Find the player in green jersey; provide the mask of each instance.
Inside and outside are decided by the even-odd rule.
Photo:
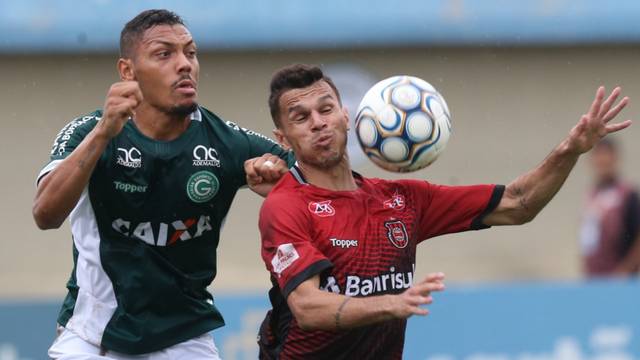
[[[69,215],[72,233],[74,268],[67,286],[68,292],[58,319],[61,333],[48,351],[53,359],[126,358],[139,354],[150,354],[144,359],[215,359],[219,356],[209,331],[224,325],[223,320],[206,288],[216,276],[216,251],[222,224],[237,190],[247,183],[247,175],[255,192],[265,195],[293,161],[292,156],[266,137],[223,120],[196,103],[199,68],[195,42],[179,16],[166,10],[150,10],[141,13],[125,25],[121,35],[118,68],[121,81],[112,85],[106,97],[104,108],[71,121],[60,133],[54,142],[50,160],[38,177],[38,188],[33,209],[34,220],[41,229],[58,228]]]

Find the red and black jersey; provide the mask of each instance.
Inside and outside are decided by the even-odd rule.
[[[394,320],[339,332],[301,330],[288,308],[286,298],[299,284],[316,275],[320,275],[322,289],[350,296],[361,297],[400,293],[412,285],[417,244],[426,239],[444,234],[486,228],[482,221],[483,217],[494,209],[501,199],[504,187],[499,185],[441,186],[418,180],[389,180],[367,178],[354,174],[359,189],[353,191],[330,191],[307,183],[299,170],[295,166],[272,190],[262,206],[259,223],[262,239],[262,257],[271,275],[273,286],[269,296],[273,307],[260,328],[260,358],[299,359],[383,359],[402,358],[406,320]]]

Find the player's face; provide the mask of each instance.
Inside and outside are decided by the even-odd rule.
[[[275,132],[276,137],[285,148],[291,148],[294,152],[298,161],[320,168],[330,168],[335,166],[346,158],[346,148],[348,124],[348,113],[341,105],[334,90],[324,81],[318,81],[307,88],[293,89],[283,93],[279,100],[280,116],[279,120],[280,126]]]
[[[597,182],[604,182],[612,180],[617,176],[618,166],[618,158],[616,152],[609,148],[603,146],[603,147],[593,149],[591,156],[591,165]]]
[[[133,60],[133,70],[135,78],[139,83],[145,101],[162,111],[170,113],[187,114],[195,110],[197,103],[197,85],[199,73],[199,65],[196,54],[196,47],[192,37],[188,30],[183,25],[159,25],[149,29],[144,33],[137,46]]]

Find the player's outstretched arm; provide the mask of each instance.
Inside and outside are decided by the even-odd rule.
[[[112,85],[106,98],[103,117],[89,134],[82,141],[74,151],[39,182],[37,191],[32,211],[35,222],[40,229],[59,228],[78,201],[91,176],[97,162],[110,140],[120,132],[129,117],[143,98],[137,82],[133,81],[124,81]]]
[[[440,273],[430,274],[425,278],[400,294],[394,295],[384,295],[360,298],[350,297],[329,292],[319,289],[319,276],[315,276],[305,281],[290,293],[287,299],[288,304],[300,328],[304,330],[317,330],[338,331],[394,319],[404,319],[414,315],[426,316],[430,312],[420,306],[433,303],[431,292],[444,291],[444,274]]]
[[[547,157],[538,167],[520,176],[507,186],[500,202],[494,211],[485,217],[484,221],[485,225],[510,225],[521,224],[531,221],[553,197],[561,187],[576,163],[580,155],[588,151],[602,138],[609,134],[626,128],[631,125],[631,120],[613,124],[609,124],[627,104],[629,100],[626,96],[616,105],[614,105],[622,90],[617,86],[605,101],[605,87],[599,87],[594,100],[588,112],[581,117],[579,121],[571,130],[568,135]]]

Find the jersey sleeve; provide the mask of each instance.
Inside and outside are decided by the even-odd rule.
[[[50,155],[49,162],[45,165],[37,176],[36,186],[44,176],[50,172],[72,152],[82,141],[85,137],[95,126],[101,117],[101,111],[96,111],[90,114],[76,118],[63,127],[57,135],[53,143]]]
[[[263,205],[260,212],[259,226],[262,242],[262,257],[268,270],[277,282],[285,299],[299,284],[333,266],[329,259],[314,246],[311,241],[312,226],[303,209],[293,206],[296,202],[285,196],[268,196]]]
[[[504,190],[504,185],[486,185],[450,186],[431,184],[425,181],[413,180],[404,181],[409,187],[418,211],[418,241],[445,234],[482,229],[490,227],[483,223],[483,219],[496,208],[502,197]]]
[[[261,156],[266,153],[270,153],[276,155],[286,161],[289,168],[295,164],[295,158],[292,152],[284,149],[272,139],[262,134],[246,128],[239,126],[232,122],[226,122],[227,125],[242,133],[247,140],[249,147],[248,158],[252,158]]]

